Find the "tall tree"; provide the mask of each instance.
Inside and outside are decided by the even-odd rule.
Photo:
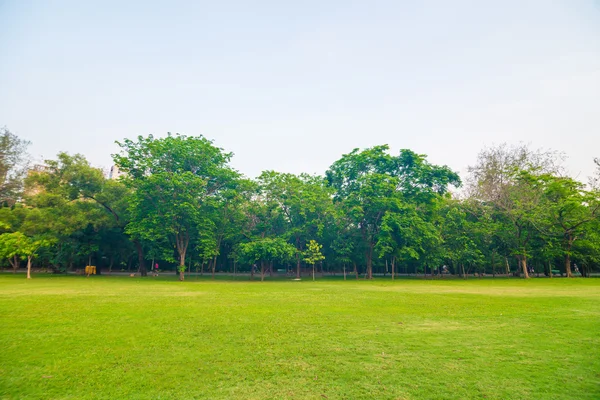
[[[12,205],[20,198],[23,185],[23,180],[26,174],[28,165],[28,156],[26,152],[29,142],[20,138],[11,132],[6,128],[0,128],[0,204],[5,204]]]
[[[285,227],[285,236],[296,246],[296,278],[300,279],[300,272],[303,247],[312,238],[318,238],[322,235],[326,220],[332,211],[331,190],[325,183],[322,177],[304,174],[296,175],[271,171],[264,171],[258,179],[261,193],[278,209]]]
[[[29,195],[27,199],[28,204],[44,209],[53,214],[57,223],[62,222],[62,226],[57,227],[63,234],[58,246],[62,248],[68,236],[78,231],[75,238],[84,239],[83,246],[79,246],[79,251],[88,248],[87,259],[101,247],[99,232],[103,229],[116,229],[123,233],[128,217],[126,211],[129,193],[128,189],[120,182],[106,179],[100,169],[92,167],[83,155],[78,154],[72,155],[62,152],[53,160],[45,160],[44,168],[31,172],[26,180]],[[142,251],[134,237],[133,242],[138,247],[142,275],[146,274]],[[102,270],[98,265],[98,274]]]
[[[180,280],[184,279],[186,255],[191,238],[198,235],[197,228],[202,216],[210,202],[215,201],[216,195],[225,188],[226,184],[238,174],[227,166],[231,156],[202,136],[169,135],[163,138],[145,137],[139,136],[136,141],[127,139],[122,142],[117,142],[122,152],[113,156],[115,162],[126,175],[123,180],[132,190],[132,197],[129,205],[130,219],[125,231],[132,235],[152,241],[168,238],[176,249],[178,257]]]
[[[532,150],[525,146],[510,147],[506,145],[502,145],[486,149],[480,152],[476,165],[469,167],[470,176],[468,190],[469,196],[476,201],[492,204],[496,209],[512,226],[512,235],[507,239],[511,241],[512,254],[517,257],[524,278],[529,278],[527,263],[531,246],[531,242],[537,232],[536,226],[540,221],[534,220],[539,217],[539,213],[543,192],[543,187],[532,176],[549,173],[554,174],[560,171],[561,155],[553,152]]]
[[[326,174],[328,182],[335,190],[334,200],[343,204],[347,214],[352,217],[361,234],[368,280],[372,278],[374,251],[381,230],[383,218],[389,210],[393,209],[397,196],[401,196],[404,202],[415,204],[427,204],[447,191],[449,185],[460,186],[459,176],[447,167],[433,165],[426,161],[426,157],[408,150],[401,150],[399,156],[393,156],[388,153],[389,147],[384,145],[362,150],[356,149],[344,155],[330,167]]]
[[[565,270],[567,277],[572,277],[571,263],[575,241],[581,239],[590,232],[591,223],[600,218],[600,192],[594,190],[588,191],[583,184],[569,177],[560,177],[547,174],[538,176],[530,176],[530,179],[535,180],[544,186],[544,198],[540,212],[547,218],[541,225],[542,234],[559,237],[562,244]]]

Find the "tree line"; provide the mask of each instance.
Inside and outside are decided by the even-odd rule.
[[[59,272],[79,270],[88,265],[95,265],[99,274],[119,270],[138,271],[144,277],[159,264],[161,271],[172,270],[183,280],[188,271],[214,274],[219,272],[260,274],[260,279],[282,270],[294,276],[336,273],[369,280],[375,275],[421,274],[428,275],[511,274],[527,278],[534,272],[552,277],[553,273],[587,276],[600,265],[600,165],[586,184],[563,174],[561,154],[517,146],[500,145],[482,150],[464,182],[450,167],[431,164],[424,155],[405,149],[393,155],[387,145],[353,150],[334,162],[323,175],[297,174],[265,171],[256,179],[248,179],[230,166],[231,155],[203,136],[168,135],[162,138],[140,136],[118,142],[120,152],[112,156],[122,175],[117,179],[108,179],[101,169],[93,168],[83,155],[62,153],[38,166],[28,165],[27,143],[4,128],[0,133],[0,260],[15,271],[25,264],[29,278],[32,266]]]

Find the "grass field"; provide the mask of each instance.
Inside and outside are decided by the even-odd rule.
[[[0,399],[369,399],[600,399],[600,279],[520,279],[449,281],[402,280],[342,281],[327,279],[315,282],[272,281],[268,282],[189,280],[180,284],[172,276],[155,278],[38,276],[27,282],[22,275],[1,274],[0,279]]]

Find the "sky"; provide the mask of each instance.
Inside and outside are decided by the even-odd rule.
[[[484,146],[522,143],[566,153],[566,170],[584,182],[594,169],[593,157],[600,157],[600,0],[410,1],[305,0],[301,1],[156,1],[0,0],[0,125],[31,141],[30,152],[35,160],[54,158],[59,151],[84,154],[94,166],[110,168],[111,154],[120,150],[114,141],[143,135],[163,136],[168,132],[205,136],[234,155],[231,165],[251,178],[268,169],[286,172],[323,173],[333,162],[353,149],[388,143],[393,154],[405,148],[427,155],[430,162],[449,166],[463,175]]]

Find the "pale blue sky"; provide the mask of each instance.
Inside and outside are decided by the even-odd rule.
[[[162,135],[168,131],[204,135],[235,154],[232,165],[251,177],[266,169],[294,172],[322,173],[339,156],[353,148],[388,143],[394,151],[404,147],[429,155],[430,160],[463,172],[484,145],[522,142],[566,152],[569,171],[583,180],[593,171],[592,157],[600,157],[600,4],[599,0],[415,1],[137,1],[0,1],[0,124],[33,141],[32,155],[51,159],[59,150],[84,153],[95,166],[110,167],[115,140],[149,134]]]

